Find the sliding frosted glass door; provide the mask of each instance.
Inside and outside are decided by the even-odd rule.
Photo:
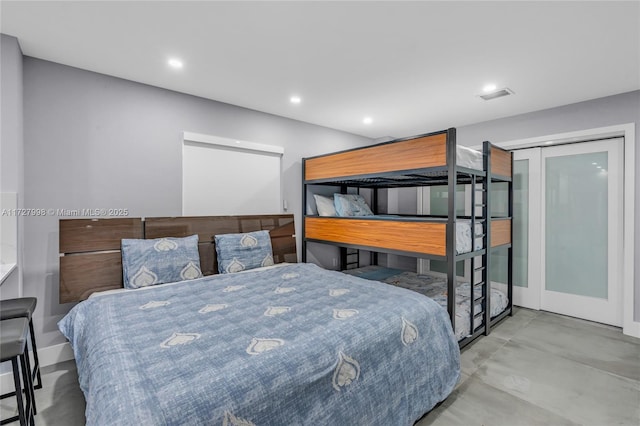
[[[515,305],[558,313],[613,325],[621,325],[622,198],[623,172],[622,138],[520,150],[514,151],[513,273],[513,296]]]
[[[543,194],[541,198],[542,214],[543,280],[544,284],[541,296],[541,309],[614,325],[622,325],[620,302],[622,226],[622,138],[603,141],[574,144],[541,149]]]

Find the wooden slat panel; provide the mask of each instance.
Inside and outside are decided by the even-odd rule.
[[[59,222],[60,237],[59,242],[59,253],[76,253],[96,251],[115,250],[119,250],[121,246],[121,239],[126,238],[142,238],[142,223],[140,218],[115,218],[111,219],[61,219]]]
[[[512,176],[512,152],[506,151],[492,145],[491,150],[491,170],[492,174],[503,176]]]
[[[77,302],[88,298],[92,292],[123,288],[123,279],[121,257],[121,252],[86,253],[60,257],[60,276],[59,303],[65,303]]]
[[[199,243],[198,245],[200,260],[200,265],[202,273],[206,276],[211,275],[217,273],[217,265],[215,253],[215,247],[213,243],[209,242]]]
[[[511,243],[511,219],[493,219],[491,222],[491,247],[494,247],[502,245]]]
[[[265,215],[243,216],[215,216],[147,218],[145,222],[145,238],[149,239],[167,237],[183,237],[198,234],[200,243],[213,241],[215,235],[234,233],[250,232],[260,230],[272,230],[288,223],[293,223],[293,215]]]
[[[262,225],[262,220],[259,218],[244,218],[239,220],[240,232],[244,233],[248,232],[252,232],[256,231],[263,230]],[[264,220],[267,225],[267,229],[275,227],[273,221]]]
[[[85,299],[93,292],[122,287],[121,238],[142,238],[142,223],[140,219],[60,220],[60,252],[64,254],[69,253],[83,253],[60,257],[60,303],[76,302]],[[297,259],[293,214],[283,215],[150,218],[145,221],[145,238],[180,237],[198,234],[199,242],[200,265],[204,275],[217,274],[217,263],[213,241],[215,235],[220,234],[246,232],[258,230],[269,230],[271,235],[274,259],[275,263],[290,262],[295,263]]]
[[[408,140],[385,144],[309,159],[305,163],[305,180],[311,180],[381,173],[402,170],[409,170],[446,165],[446,133]]]
[[[152,239],[166,237],[184,237],[197,234],[201,243],[213,241],[213,237],[218,234],[235,233],[241,232],[238,217],[228,216],[224,216],[208,217],[204,216],[202,217],[181,217],[145,218],[145,238]]]
[[[306,238],[371,247],[444,256],[446,255],[446,224],[442,223],[381,220],[323,218],[314,217],[306,217],[305,223]]]
[[[291,222],[279,221],[278,227],[270,230],[271,239],[274,261],[275,264],[286,262],[293,263],[297,263],[297,257],[295,233],[295,229],[293,219],[291,219]]]

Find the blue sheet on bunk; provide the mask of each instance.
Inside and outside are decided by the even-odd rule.
[[[181,283],[100,296],[79,303],[58,325],[74,349],[81,387],[87,400],[86,416],[88,425],[133,424],[157,425],[202,424],[284,425],[289,424],[410,425],[450,393],[459,378],[459,350],[446,311],[428,298],[414,292],[326,270],[310,264],[296,264],[256,271],[214,276]]]
[[[398,269],[391,268],[373,267],[371,268],[360,268],[353,270],[347,270],[343,272],[365,279],[377,281],[383,281],[401,274],[405,271]]]

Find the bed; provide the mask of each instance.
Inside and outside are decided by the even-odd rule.
[[[304,212],[302,259],[306,260],[308,243],[328,244],[340,247],[341,252],[339,269],[346,269],[347,250],[363,250],[376,253],[394,254],[447,262],[447,294],[453,294],[457,262],[467,261],[475,279],[475,270],[483,277],[472,284],[479,289],[480,295],[474,298],[479,309],[469,313],[475,319],[466,321],[477,325],[469,336],[461,341],[462,347],[481,334],[489,334],[492,325],[505,316],[492,319],[487,275],[491,268],[491,253],[493,249],[504,248],[508,251],[507,315],[511,315],[512,285],[511,278],[512,190],[512,154],[485,141],[481,152],[457,145],[455,128],[442,131],[400,139],[375,145],[303,159],[303,208]],[[421,186],[447,186],[447,215],[438,217],[425,215],[391,215],[384,211],[378,211],[378,190]],[[493,217],[490,210],[492,186],[497,182],[506,182],[508,189],[508,214],[503,217]],[[460,184],[470,186],[470,207],[463,217],[457,214],[456,189]],[[331,190],[336,212],[315,210],[313,202]],[[455,302],[452,298],[447,301],[447,309],[455,330],[457,315]],[[361,190],[371,191],[370,206],[362,206]],[[346,209],[340,207],[345,197],[353,197],[353,207]]]
[[[446,312],[433,300],[411,291],[306,264],[284,263],[284,255],[277,255],[275,245],[287,246],[293,235],[285,235],[281,228],[292,230],[292,215],[266,219],[243,217],[244,231],[233,235],[241,241],[266,226],[273,250],[273,265],[232,273],[216,273],[182,281],[124,290],[116,285],[104,292],[91,291],[91,279],[99,289],[106,289],[100,268],[86,269],[82,279],[79,270],[61,261],[61,279],[68,294],[91,294],[60,321],[59,328],[70,341],[76,359],[80,384],[87,402],[86,417],[88,425],[121,424],[211,424],[234,425],[294,424],[411,425],[451,392],[460,376],[459,349]],[[191,247],[206,265],[202,253],[212,253],[219,272],[229,259],[218,251],[225,243],[209,233],[221,229],[214,217],[132,220],[132,228],[141,230],[141,238],[134,238],[135,244],[151,244],[162,251],[179,236],[180,243],[194,236],[183,236],[198,228],[198,245],[215,245],[215,249]],[[85,252],[62,252],[61,258],[98,255],[114,245],[105,242],[105,238],[118,240],[117,232],[131,234],[117,218],[72,223],[61,220],[61,247],[84,247]],[[125,286],[137,283],[135,269],[128,250],[130,237],[121,242]],[[83,281],[80,293],[73,287]]]
[[[432,299],[445,309],[447,308],[447,298],[448,293],[446,277],[432,273],[420,273],[373,265],[341,271],[344,273],[370,280],[378,281],[417,292]],[[458,278],[456,285],[456,326],[455,335],[459,342],[473,333],[470,325],[470,285],[468,281]],[[505,292],[495,288],[490,288],[490,295],[491,299],[490,308],[491,318],[495,318],[505,311],[509,305],[509,299]],[[475,287],[474,299],[481,298],[481,288]],[[480,312],[482,308],[476,302],[475,311]],[[474,329],[481,325],[477,320]]]

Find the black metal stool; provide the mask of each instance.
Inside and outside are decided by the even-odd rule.
[[[0,321],[0,362],[12,361],[12,369],[15,391],[0,395],[0,400],[15,395],[17,403],[18,415],[13,417],[1,420],[0,424],[5,424],[19,420],[21,425],[35,425],[34,418],[34,392],[28,353],[27,348],[27,336],[29,329],[29,322],[27,318],[22,317]],[[25,403],[22,397],[23,389],[25,394]],[[22,371],[22,376],[18,367],[19,363]]]
[[[37,303],[37,298],[33,297],[23,297],[21,298],[0,300],[0,320],[3,320],[23,317],[28,319],[29,325],[29,331],[32,351],[34,359],[34,363],[31,375],[32,381],[37,381],[34,387],[36,390],[42,388],[42,382],[34,330],[32,316],[35,310]]]

